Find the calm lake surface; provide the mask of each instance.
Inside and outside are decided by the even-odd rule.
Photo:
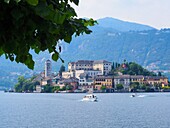
[[[170,128],[170,93],[145,93],[138,97],[132,98],[130,93],[117,94],[113,93],[107,94],[96,94],[100,102],[84,102],[80,100],[87,94],[40,94],[10,93],[6,93],[0,92],[0,128]]]

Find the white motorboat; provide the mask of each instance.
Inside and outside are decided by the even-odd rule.
[[[84,96],[82,100],[83,101],[98,102],[96,101],[98,101],[97,96],[96,96],[93,94],[89,94],[85,96]]]

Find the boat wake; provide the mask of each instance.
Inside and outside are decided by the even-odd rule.
[[[133,94],[129,97],[140,97],[138,98],[146,97],[146,95],[140,95],[134,94],[136,95]]]

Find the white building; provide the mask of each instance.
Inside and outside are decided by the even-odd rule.
[[[75,72],[73,71],[64,71],[66,72],[62,72],[62,78],[63,78],[67,79],[71,77],[75,77]]]
[[[82,75],[81,73],[78,79],[79,79],[79,84],[78,89],[84,90],[88,90],[93,89],[94,83],[93,78],[88,76],[86,73],[82,73]]]
[[[93,61],[87,60],[79,60],[76,62],[72,62],[68,63],[68,71],[71,71],[69,72],[74,71],[81,70],[88,71],[90,76],[92,76],[92,77],[98,74],[99,72],[96,71],[101,71],[102,74],[99,75],[106,75],[110,72],[112,67],[112,63],[104,60]],[[83,73],[82,71],[79,72]]]
[[[62,76],[63,78],[67,78],[74,77],[79,78],[80,75],[84,73],[89,76],[93,78],[98,75],[102,75],[102,71],[98,70],[74,70],[76,71],[72,71],[62,72]]]
[[[68,63],[68,71],[82,70],[92,70],[93,68],[93,61],[85,60],[79,60],[76,62],[72,62]]]
[[[111,72],[112,67],[112,63],[104,60],[100,60],[98,61],[94,61],[93,64],[93,68],[94,70],[98,70],[102,71],[102,75],[106,75],[109,74],[110,70]]]

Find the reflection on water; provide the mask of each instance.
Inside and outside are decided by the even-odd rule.
[[[63,128],[168,128],[170,125],[170,108],[169,110],[170,104],[170,93],[138,93],[136,98],[131,98],[129,93],[124,94],[124,93],[118,94],[113,93],[107,94],[96,94],[99,100],[98,102],[82,102],[81,100],[85,94],[43,94],[3,93],[0,92],[0,128]]]

